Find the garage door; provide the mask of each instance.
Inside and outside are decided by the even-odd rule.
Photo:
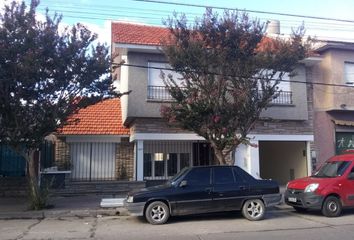
[[[72,165],[72,179],[75,180],[85,181],[100,180],[115,180],[115,143],[83,143],[70,143],[70,150]]]

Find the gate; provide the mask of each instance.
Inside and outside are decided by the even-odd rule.
[[[115,180],[115,154],[116,152],[115,143],[70,143],[70,150],[72,165],[72,179],[79,181],[108,180]]]
[[[16,177],[21,176],[25,176],[26,162],[24,158],[16,153],[11,148],[4,144],[0,144],[0,176],[14,176]]]

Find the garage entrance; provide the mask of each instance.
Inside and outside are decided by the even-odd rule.
[[[306,142],[298,141],[300,142],[290,141],[260,141],[259,144],[260,173],[261,178],[266,179],[272,179],[277,181],[281,185],[285,185],[288,181],[293,179],[307,176],[307,161]]]

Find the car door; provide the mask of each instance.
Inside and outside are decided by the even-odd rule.
[[[343,201],[347,204],[345,205],[354,206],[354,163],[352,167],[351,165],[351,169],[349,173],[345,179],[343,183],[342,188],[344,190],[343,194],[345,195],[345,200]]]
[[[214,167],[213,170],[213,204],[216,211],[226,211],[237,210],[241,208],[243,200],[247,194],[248,189],[247,185],[239,175],[234,171],[232,167]]]
[[[182,180],[184,186],[177,186],[173,199],[176,203],[175,214],[182,215],[187,214],[191,214],[209,212],[212,208],[212,196],[211,173],[211,167],[198,167],[190,170]]]

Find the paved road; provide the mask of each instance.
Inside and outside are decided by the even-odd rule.
[[[158,240],[162,239],[175,240],[188,239],[201,240],[229,239],[266,240],[284,240],[313,239],[311,240],[323,239],[334,240],[332,239],[350,240],[354,240],[354,211],[346,211],[340,218],[327,218],[320,215],[320,213],[314,212],[303,214],[295,213],[291,208],[283,208],[281,209],[270,209],[267,214],[265,220],[256,222],[251,222],[245,219],[238,213],[234,213],[181,217],[174,217],[166,225],[154,226],[146,223],[144,219],[133,217],[95,217],[79,218],[75,217],[65,218],[48,218],[41,220],[0,220],[0,239],[78,239],[105,239],[134,240],[145,239]]]

